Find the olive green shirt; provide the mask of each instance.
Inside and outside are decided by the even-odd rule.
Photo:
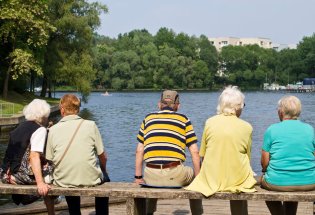
[[[103,142],[99,131],[94,121],[84,120],[67,152],[59,165],[55,169],[53,174],[54,184],[63,187],[93,186],[98,184],[101,182],[102,172],[98,164],[98,156],[104,152]],[[70,141],[75,131],[82,119],[76,115],[69,115],[64,117],[55,125],[50,128],[49,131],[46,149],[46,158],[55,164],[59,161]]]

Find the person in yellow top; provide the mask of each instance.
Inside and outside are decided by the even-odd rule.
[[[250,163],[250,159],[252,139],[252,126],[247,122],[239,118],[245,105],[244,101],[245,95],[235,86],[227,86],[218,99],[217,114],[206,121],[201,143],[200,154],[203,160],[200,172],[189,186],[184,189],[200,192],[207,197],[219,191],[240,192],[256,192],[254,186],[256,183]],[[247,201],[242,201],[232,200],[230,202],[231,214],[248,214],[247,207]]]

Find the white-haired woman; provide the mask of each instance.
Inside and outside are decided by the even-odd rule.
[[[45,183],[44,178],[52,173],[52,167],[40,161],[44,151],[47,133],[47,129],[45,127],[47,124],[50,111],[50,105],[45,100],[35,99],[24,108],[23,111],[26,121],[22,122],[17,128],[10,132],[10,138],[1,169],[2,169],[1,179],[3,183],[18,184],[36,184],[37,186],[39,195],[46,196],[51,186]],[[13,201],[17,204],[26,204],[36,200],[36,196],[22,195],[12,195]],[[49,214],[54,214],[53,198],[45,197],[44,198]]]
[[[265,131],[261,159],[262,169],[265,173],[262,179],[262,187],[269,190],[278,191],[306,191],[315,190],[315,149],[314,130],[311,125],[301,122],[298,118],[301,112],[301,102],[296,96],[285,96],[278,101],[278,114],[280,122],[272,125]],[[269,209],[272,215],[281,214],[289,215],[290,214],[296,214],[298,202],[278,202],[266,202]]]
[[[200,192],[208,197],[218,191],[241,192],[255,192],[254,184],[256,184],[250,164],[250,159],[252,139],[252,126],[247,122],[239,118],[245,105],[244,100],[244,96],[236,86],[228,86],[221,94],[218,101],[217,114],[206,121],[201,143],[200,154],[203,160],[200,172],[194,180],[186,189]],[[247,214],[247,201],[230,201],[231,211],[232,214]]]

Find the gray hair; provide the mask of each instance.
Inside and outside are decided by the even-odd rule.
[[[239,90],[237,86],[229,86],[227,87],[226,87],[219,97],[218,102],[217,110],[217,114],[234,115],[236,115],[236,112],[244,107],[244,101],[245,97],[243,93]]]
[[[38,99],[34,99],[33,101],[23,108],[23,115],[24,115],[26,120],[35,121],[42,123],[44,118],[48,118],[50,113],[50,105],[44,100]]]
[[[283,96],[278,102],[278,111],[279,109],[282,113],[284,118],[297,119],[299,116],[301,112],[302,106],[300,101],[297,97],[293,96]]]

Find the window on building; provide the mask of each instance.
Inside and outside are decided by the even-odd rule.
[[[263,46],[264,42],[263,44],[263,41],[260,41],[260,45]]]
[[[228,43],[228,41],[222,41],[222,44],[227,45]]]

